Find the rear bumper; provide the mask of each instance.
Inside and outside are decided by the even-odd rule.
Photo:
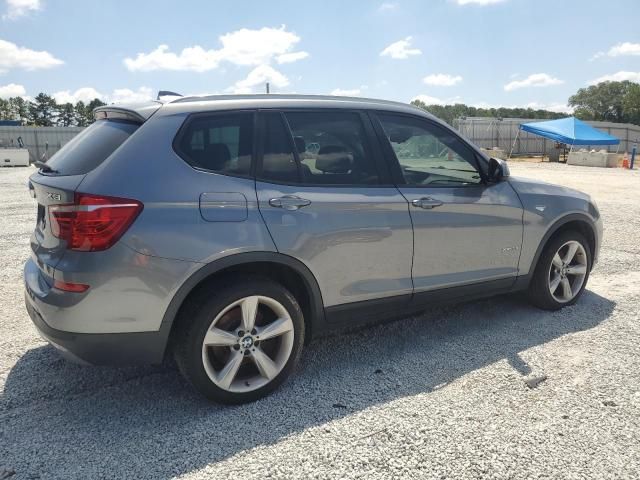
[[[25,294],[26,309],[40,334],[60,352],[63,357],[76,363],[98,365],[108,365],[117,366],[147,364],[157,364],[162,362],[167,341],[167,336],[160,331],[156,332],[146,332],[99,334],[75,333],[53,329],[44,320],[37,307],[37,299],[32,298],[27,287]]]
[[[104,252],[66,252],[54,269],[43,268],[39,256],[34,254],[24,265],[25,300],[28,313],[41,334],[67,358],[84,363],[107,365],[154,364],[162,362],[169,335],[171,324],[162,320],[170,300],[186,275],[194,267],[192,263],[143,255],[121,244],[117,244]],[[54,279],[90,285],[90,290],[80,293],[65,292],[52,287]]]

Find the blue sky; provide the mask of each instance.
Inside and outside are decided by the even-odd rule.
[[[637,0],[412,0],[236,1],[0,0],[0,96],[34,96],[41,91],[54,94],[59,101],[85,100],[96,95],[109,102],[145,99],[163,88],[187,94],[263,92],[265,81],[270,81],[273,91],[318,94],[338,93],[406,101],[419,97],[431,102],[459,102],[480,106],[530,106],[563,110],[570,94],[598,79],[628,79],[640,82],[640,29],[632,23],[639,13]]]

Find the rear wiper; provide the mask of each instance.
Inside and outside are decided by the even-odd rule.
[[[59,173],[59,171],[52,168],[44,162],[40,161],[36,161],[32,163],[44,173]]]

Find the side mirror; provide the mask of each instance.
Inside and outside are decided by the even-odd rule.
[[[488,170],[488,179],[493,182],[497,182],[504,178],[508,177],[510,175],[509,168],[507,164],[504,160],[498,159],[491,157],[489,161]]]

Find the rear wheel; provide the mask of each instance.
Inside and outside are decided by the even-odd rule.
[[[581,233],[574,231],[568,231],[560,234],[551,240],[545,247],[538,261],[530,287],[529,294],[530,300],[534,305],[547,310],[556,310],[575,303],[583,292],[587,282],[592,263],[591,253],[588,243]]]
[[[180,324],[184,329],[178,339],[175,351],[176,361],[182,374],[206,397],[217,402],[235,404],[254,401],[270,393],[288,377],[298,361],[304,340],[304,324],[302,312],[295,298],[282,286],[265,279],[244,280],[219,289],[220,284],[212,284],[193,298],[181,315]]]

